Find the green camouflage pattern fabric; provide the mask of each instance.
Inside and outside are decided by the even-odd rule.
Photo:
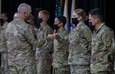
[[[37,59],[37,74],[51,74],[51,66],[52,60],[50,59],[42,59],[38,61]]]
[[[77,27],[74,28],[73,31],[70,32],[69,37],[69,43],[70,41],[69,46],[69,54],[68,63],[70,64],[85,65],[89,65],[90,63],[90,50],[89,46],[90,48],[91,38],[92,34],[89,28],[83,23],[81,24]]]
[[[93,74],[115,74],[115,73],[108,71],[102,71],[95,73],[90,73]]]
[[[2,26],[1,25],[1,21],[0,23],[0,33],[1,35]]]
[[[53,63],[52,63],[54,70],[55,68],[55,73],[53,74],[69,74],[69,65],[67,64],[68,60],[68,45],[69,43],[66,37],[68,36],[69,32],[65,29],[64,28],[62,29],[57,32],[60,38],[61,39],[54,39],[54,48],[53,59]]]
[[[47,38],[44,38],[40,40],[36,40],[33,34],[32,30],[29,25],[30,24],[25,23],[25,21],[21,19],[14,19],[14,20],[10,22],[5,30],[4,34],[3,34],[4,36],[3,41],[5,41],[6,45],[6,46],[8,49],[7,54],[8,52],[8,69],[9,69],[7,74],[36,74],[36,69],[35,54],[35,50],[36,46],[39,47],[43,45],[47,42],[46,39]],[[4,42],[3,43],[4,45]]]
[[[3,38],[4,38],[4,31],[7,26],[8,22],[5,22],[4,25],[1,27],[1,33],[0,33],[0,54],[1,54],[1,71],[0,71],[0,74],[8,74],[8,55],[7,55],[7,47],[6,47],[6,44]],[[3,27],[4,26],[4,27]]]
[[[37,74],[51,74],[51,70],[52,58],[53,42],[54,41],[48,41],[47,44],[45,44],[42,46],[36,49],[36,55],[35,53],[37,64]],[[37,37],[37,39],[44,39],[42,38],[47,37],[48,34],[52,34],[53,33],[53,29],[47,24],[40,24],[43,26],[39,26],[41,27],[36,31]]]
[[[74,28],[73,31],[70,32],[69,37],[69,51],[68,64],[70,64],[71,74],[89,74],[90,73],[89,69],[90,65],[90,59],[91,53],[90,55],[91,51],[90,49],[91,41],[92,33],[88,26],[86,26],[83,22],[81,23]],[[75,67],[71,65],[75,65],[76,70],[73,68]],[[84,70],[86,73],[81,72]]]
[[[103,23],[97,31],[95,31],[92,37],[92,47],[91,51],[92,49],[91,54],[91,66],[90,64],[91,69],[91,73],[96,73],[102,71],[113,71],[114,63],[113,65],[114,61],[114,59],[115,51],[114,53],[115,49],[115,44],[114,35],[113,31],[109,28]]]
[[[3,27],[2,25],[3,30],[6,29],[6,28],[8,24],[8,22],[4,22]]]
[[[65,66],[55,67],[53,68],[52,73],[53,74],[70,74],[70,69],[68,65],[63,65]]]
[[[90,69],[88,65],[84,66],[85,65],[70,65],[71,73],[72,74],[90,74]]]

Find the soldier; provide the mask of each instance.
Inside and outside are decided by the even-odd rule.
[[[30,24],[31,26],[35,26],[35,19],[33,15],[31,14],[26,20],[26,22]]]
[[[53,60],[53,64],[52,62],[53,68],[53,74],[70,74],[69,71],[69,67],[67,62],[68,62],[67,58],[68,60],[68,45],[69,43],[66,37],[67,37],[69,33],[64,27],[64,26],[66,23],[66,17],[62,16],[58,16],[55,18],[54,25],[54,30],[57,34],[58,32],[58,37],[62,38],[60,39],[62,40],[57,40],[59,39],[55,37],[54,42],[54,47]],[[51,39],[53,39],[53,36],[54,35],[49,35],[52,36]]]
[[[91,31],[87,25],[86,26],[84,22],[86,19],[86,14],[83,9],[77,9],[73,11],[73,15],[72,22],[75,26],[75,28],[70,32],[69,37],[69,52],[68,63],[70,66],[71,74],[90,74],[90,51],[91,35],[92,35]],[[78,24],[77,22],[78,20]]]
[[[4,41],[1,41],[0,46],[3,46],[1,47],[0,48],[0,53],[2,54],[1,57],[1,70],[2,72],[0,73],[4,74],[8,74],[8,53],[7,55],[8,51],[7,53],[8,50],[6,46],[5,40],[3,44],[1,43]],[[7,25],[9,23],[7,21],[3,23],[5,24],[3,25],[0,37],[1,37],[0,40],[3,40],[4,37],[3,36],[4,33]],[[18,13],[14,14],[15,15],[17,16],[15,17],[19,17],[16,15]],[[3,15],[4,15],[4,14],[3,13]]]
[[[2,36],[2,38],[0,38],[2,42],[1,41],[0,48],[4,49],[3,52],[5,52],[5,49],[4,48],[6,47],[8,51],[7,50],[8,56],[8,69],[7,74],[37,74],[36,71],[35,62],[35,58],[34,54],[35,52],[34,48],[39,47],[45,44],[47,44],[47,38],[44,38],[44,37],[40,40],[36,40],[33,34],[31,28],[30,30],[29,24],[27,24],[24,20],[28,17],[31,12],[31,6],[25,3],[21,3],[23,4],[20,4],[17,10],[18,12],[18,17],[14,19],[14,20],[9,23]]]
[[[89,23],[90,21],[95,28],[95,30],[92,37],[92,41],[91,45],[92,43],[91,60],[91,66],[90,64],[91,72],[93,74],[112,74],[113,69],[114,65],[114,56],[115,52],[114,54],[115,46],[114,34],[113,32],[110,28],[106,26],[103,20],[103,17],[101,12],[100,9],[94,9],[90,11],[89,14]]]
[[[3,71],[2,74],[8,74],[6,73],[8,69],[7,58],[7,52],[3,52],[3,50],[8,50],[6,48],[4,49],[1,48],[0,50],[1,58],[1,71]],[[7,22],[8,18],[6,13],[2,13],[0,16],[1,29],[1,33],[0,33],[2,37],[2,33],[3,34],[2,32],[4,32],[4,31],[6,28],[8,24],[8,20]],[[1,42],[0,44],[1,46]]]
[[[45,45],[39,48],[37,48],[36,53],[37,67],[37,74],[51,74],[51,70],[52,58],[53,42],[54,41],[49,41],[48,44]],[[39,17],[38,20],[40,24],[39,30],[38,30],[36,34],[37,34],[37,38],[40,39],[44,38],[42,37],[46,37],[49,35],[47,34],[52,34],[53,32],[52,28],[47,24],[47,22],[50,16],[49,12],[45,10],[41,10],[40,12],[39,10],[38,17]]]
[[[5,29],[8,23],[7,19],[8,21],[8,18],[7,13],[2,13],[0,16],[0,20],[2,28],[3,29]]]
[[[0,35],[0,47],[1,61],[1,69],[0,74],[8,74],[8,57],[6,44],[3,38],[4,38],[3,34],[4,34],[5,29],[3,30],[2,28]]]

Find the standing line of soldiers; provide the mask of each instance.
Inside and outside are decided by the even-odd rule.
[[[35,25],[34,21],[35,19],[33,15],[31,15],[32,9],[31,11],[31,6],[25,3],[21,3],[18,7],[13,20],[0,30],[0,53],[2,56],[2,63],[1,70],[0,74],[112,74],[114,68],[115,40],[114,34],[112,30],[108,27],[104,23],[102,14],[100,10],[101,9],[94,9],[89,12],[89,21],[95,29],[94,30],[93,35],[90,29],[85,23],[87,19],[86,14],[84,10],[79,8],[73,11],[72,23],[75,25],[74,29],[70,32],[65,29],[64,26],[66,23],[66,17],[62,16],[56,16],[54,22],[54,30],[49,26],[47,22],[50,16],[50,14],[48,11],[44,10],[39,11],[38,15],[38,19],[40,27],[39,28]],[[51,70],[51,65],[53,69]]]

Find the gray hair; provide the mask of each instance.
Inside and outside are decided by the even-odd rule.
[[[17,10],[19,13],[26,12],[27,12],[31,10],[31,6],[25,3],[21,3],[18,7]]]

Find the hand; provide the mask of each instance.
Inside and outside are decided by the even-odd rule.
[[[54,34],[48,34],[47,38],[51,40],[53,40],[57,38],[57,33],[52,33]]]

